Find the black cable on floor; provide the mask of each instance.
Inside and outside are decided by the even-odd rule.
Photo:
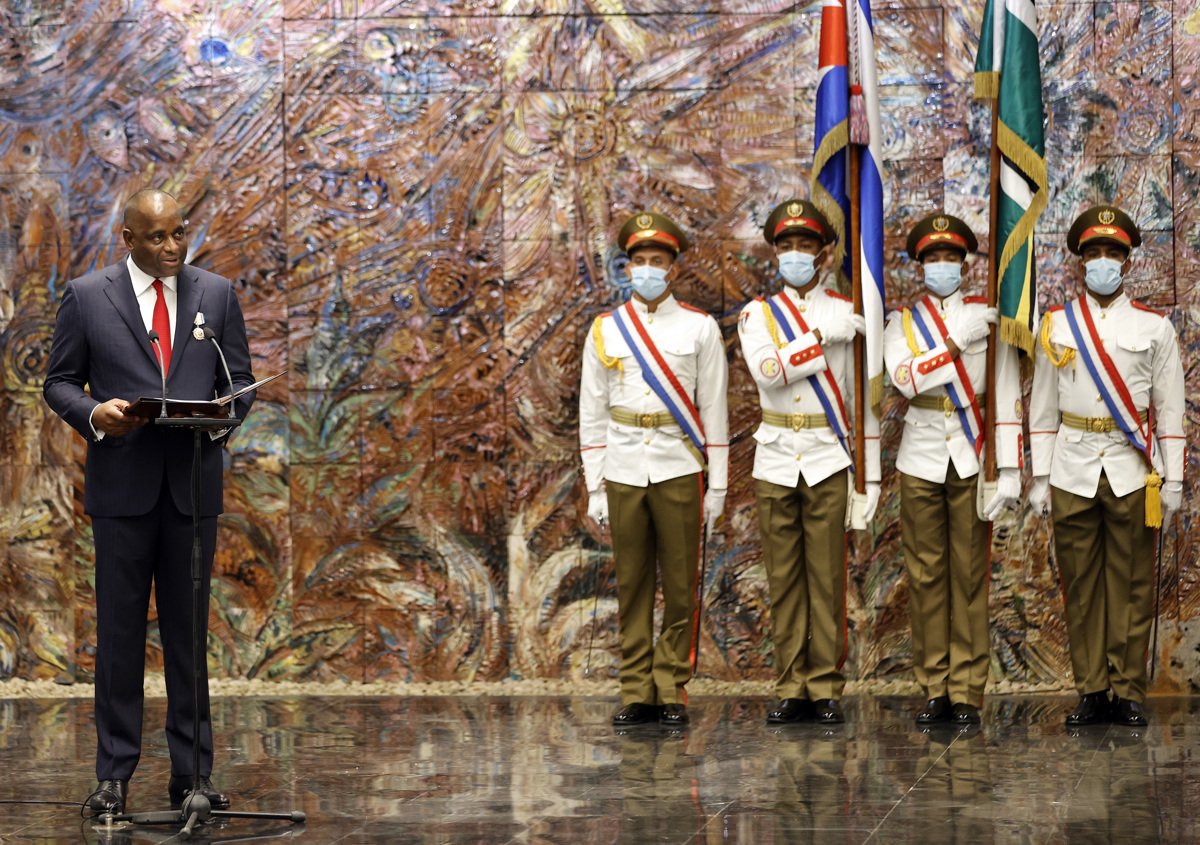
[[[4,799],[0,799],[0,804],[15,804],[67,806],[76,807],[80,806],[79,802],[75,801],[60,801],[38,800]]]

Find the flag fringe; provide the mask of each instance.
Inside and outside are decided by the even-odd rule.
[[[883,419],[882,407],[884,388],[883,377],[882,373],[878,373],[870,378],[869,391],[869,404],[877,419]]]
[[[823,185],[819,182],[819,176],[824,167],[833,156],[844,150],[848,143],[849,132],[847,121],[843,120],[831,128],[822,140],[814,155],[810,184],[811,201],[824,215],[835,231],[837,238],[834,255],[834,266],[840,270],[846,253],[847,225],[841,206]]]
[[[1033,355],[1034,337],[1033,332],[1029,326],[1013,318],[1005,316],[1001,319],[1000,332],[1000,337],[1003,342],[1018,348],[1028,355]]]
[[[998,97],[999,91],[1000,73],[996,71],[976,71],[974,81],[974,96],[978,99],[994,99]]]
[[[1033,249],[1032,239],[1036,222],[1047,204],[1047,179],[1045,158],[1039,155],[1002,121],[997,125],[997,144],[1002,155],[1006,157],[1034,183],[1036,187],[1029,207],[1025,209],[1003,246],[998,266],[997,279],[1002,281],[1009,266],[1020,250],[1028,241]]]

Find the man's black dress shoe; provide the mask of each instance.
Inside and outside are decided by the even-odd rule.
[[[688,725],[689,721],[686,705],[679,703],[670,703],[662,706],[661,713],[659,719],[660,724],[669,727],[683,727]]]
[[[924,708],[914,717],[917,725],[928,725],[946,721],[950,719],[952,710],[949,696],[943,695],[928,700]]]
[[[211,808],[219,810],[228,809],[230,805],[230,798],[215,788],[209,777],[203,776],[199,778],[198,792],[208,800]],[[171,775],[168,787],[168,793],[172,806],[177,806],[181,804],[192,787],[192,777]]]
[[[612,716],[612,724],[616,727],[626,727],[650,723],[658,721],[661,709],[658,705],[642,703],[633,703],[624,706]]]
[[[825,699],[813,701],[813,717],[814,721],[820,724],[839,724],[845,721],[842,710],[838,701],[833,699]]]
[[[811,700],[799,698],[788,698],[782,700],[779,705],[768,711],[766,720],[768,724],[778,724],[797,723],[811,720],[813,716],[813,706]]]
[[[1082,695],[1076,709],[1065,718],[1066,727],[1077,727],[1104,723],[1108,721],[1110,716],[1107,691],[1100,691]]]
[[[1147,726],[1148,721],[1140,704],[1128,699],[1123,699],[1114,695],[1111,704],[1110,718],[1113,724],[1135,727]]]
[[[115,815],[124,813],[128,787],[128,780],[106,779],[99,782],[97,787],[88,797],[85,801],[86,808],[97,815],[108,813]]]
[[[968,703],[954,703],[952,710],[952,715],[951,719],[954,724],[958,726],[973,726],[981,724],[980,712],[978,708]]]

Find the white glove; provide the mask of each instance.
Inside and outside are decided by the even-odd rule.
[[[870,523],[876,512],[880,500],[881,492],[880,484],[877,482],[865,482],[865,492],[866,500],[864,512],[864,518],[866,522]]]
[[[1040,516],[1044,516],[1050,513],[1050,490],[1048,476],[1034,476],[1028,495],[1028,501],[1034,513]]]
[[[602,488],[589,493],[587,516],[602,527],[608,522],[608,504],[606,491]]]
[[[706,537],[710,539],[717,522],[723,514],[726,494],[726,490],[710,488],[706,492],[703,502],[703,517],[705,525]]]
[[[866,329],[865,318],[860,314],[850,313],[833,317],[824,324],[816,327],[821,333],[821,343],[842,343],[851,341],[856,334],[865,334]]]
[[[1002,512],[1016,503],[1020,497],[1021,487],[1019,470],[1015,468],[1003,468],[999,470],[995,493],[984,508],[984,516],[987,521],[994,521]]]
[[[998,317],[998,310],[994,307],[985,309],[980,313],[976,313],[966,318],[960,326],[951,334],[950,338],[960,350],[965,349],[971,344],[988,336],[990,324],[996,324]]]
[[[1163,513],[1163,524],[1165,527],[1175,512],[1179,511],[1182,503],[1182,481],[1168,481],[1163,483],[1160,494]]]

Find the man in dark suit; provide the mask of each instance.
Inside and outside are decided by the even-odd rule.
[[[173,803],[181,802],[192,782],[192,745],[196,722],[200,721],[200,787],[214,808],[227,808],[230,801],[211,784],[213,749],[205,667],[201,667],[200,718],[193,708],[192,604],[190,555],[192,542],[191,465],[193,437],[190,431],[157,427],[124,411],[140,397],[161,395],[161,357],[170,398],[202,400],[230,391],[215,346],[194,326],[206,323],[226,354],[234,390],[253,384],[247,335],[237,298],[229,280],[184,264],[188,238],[177,202],[165,192],[148,189],[137,192],[125,207],[122,236],[130,254],[126,260],[68,282],[59,310],[43,394],[49,406],[87,440],[84,507],[92,519],[96,559],[97,641],[95,706],[98,741],[96,770],[99,786],[86,801],[93,812],[124,812],[128,784],[140,757],[145,642],[150,588],[154,586],[164,658],[168,700],[166,730],[172,768],[168,792]],[[205,595],[203,630],[207,632],[207,594],[222,503],[223,434],[203,434],[200,507]],[[235,401],[235,415],[244,419],[254,398],[253,391]],[[162,353],[150,340],[156,332]]]

